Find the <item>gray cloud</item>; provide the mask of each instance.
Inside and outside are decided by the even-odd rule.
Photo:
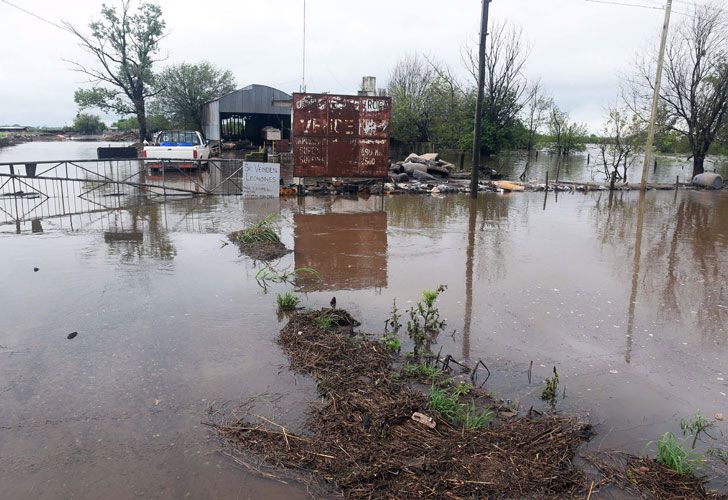
[[[372,0],[364,4],[345,0],[308,0],[306,85],[309,91],[353,92],[357,89],[362,75],[377,75],[380,87],[385,85],[390,69],[404,52],[422,52],[450,65],[463,79],[467,78],[459,53],[464,42],[478,35],[480,3],[476,0]],[[533,49],[527,66],[528,78],[540,78],[562,107],[596,131],[603,106],[616,97],[620,71],[627,70],[636,50],[652,41],[663,20],[661,11],[596,4],[580,0],[494,0],[491,5],[492,20],[507,19],[521,26]],[[161,0],[170,35],[162,43],[163,53],[169,55],[164,64],[207,60],[234,72],[239,84],[264,83],[288,91],[298,90],[301,78],[302,0],[222,1]],[[84,84],[83,76],[70,71],[64,59],[88,61],[71,35],[0,2],[0,124],[59,125],[71,122],[76,112],[72,91]],[[64,19],[82,27],[98,15],[102,2],[91,0],[64,2],[41,0],[16,0],[23,7],[56,22]],[[658,0],[638,0],[644,4],[659,4]]]

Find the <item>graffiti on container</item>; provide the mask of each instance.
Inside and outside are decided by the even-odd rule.
[[[298,177],[385,177],[387,173],[389,148],[389,132],[391,117],[391,98],[381,97],[318,94],[296,93],[293,97],[293,115],[292,119],[294,175]]]

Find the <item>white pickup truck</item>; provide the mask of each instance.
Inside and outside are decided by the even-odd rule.
[[[210,159],[210,150],[209,146],[200,133],[195,131],[170,131],[160,131],[155,137],[154,145],[144,146],[143,157],[150,159],[145,162],[148,168],[155,169],[165,168],[178,169],[188,169],[206,166],[207,161],[199,161]]]

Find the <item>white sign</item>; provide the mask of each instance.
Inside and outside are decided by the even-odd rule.
[[[242,191],[243,197],[255,198],[262,197],[279,197],[280,173],[280,164],[276,163],[245,162],[243,168]]]

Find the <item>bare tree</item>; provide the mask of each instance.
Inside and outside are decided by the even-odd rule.
[[[73,69],[90,77],[91,82],[94,86],[90,89],[78,89],[75,94],[75,100],[81,109],[93,107],[122,114],[135,114],[139,123],[140,141],[148,138],[146,114],[146,100],[159,92],[153,90],[154,76],[152,70],[154,63],[160,61],[153,56],[159,51],[159,42],[163,38],[165,26],[160,7],[153,3],[141,2],[134,13],[131,8],[132,0],[120,0],[121,10],[103,4],[100,19],[89,24],[90,34],[85,34],[69,23],[64,23],[67,29],[79,38],[81,47],[96,58],[97,66],[92,67],[76,62],[71,62]]]
[[[392,99],[393,114],[392,135],[406,142],[429,142],[432,138],[432,131],[433,115],[431,107],[432,88],[436,75],[431,66],[416,54],[408,54],[400,59],[391,72],[387,89],[387,93]]]
[[[685,136],[692,151],[693,175],[704,172],[704,160],[711,145],[728,119],[728,27],[728,16],[724,8],[712,3],[697,6],[673,32],[666,47],[664,75],[660,95],[660,103],[665,115],[664,127]],[[637,62],[637,77],[630,82],[639,102],[646,103],[654,89],[655,61],[653,57],[644,56]]]
[[[484,129],[490,127],[493,131],[502,128],[508,128],[516,119],[524,106],[527,83],[523,70],[531,49],[524,40],[523,32],[521,28],[507,22],[500,22],[495,24],[489,29],[485,59],[486,69],[484,111]],[[473,77],[477,89],[478,82],[478,52],[474,45],[466,44],[463,49],[462,56],[468,71]]]
[[[529,153],[533,150],[535,138],[538,133],[547,122],[549,113],[553,106],[553,98],[545,94],[540,80],[536,80],[530,87],[527,94],[527,103],[523,110],[523,121],[528,133],[527,144],[527,150]]]

